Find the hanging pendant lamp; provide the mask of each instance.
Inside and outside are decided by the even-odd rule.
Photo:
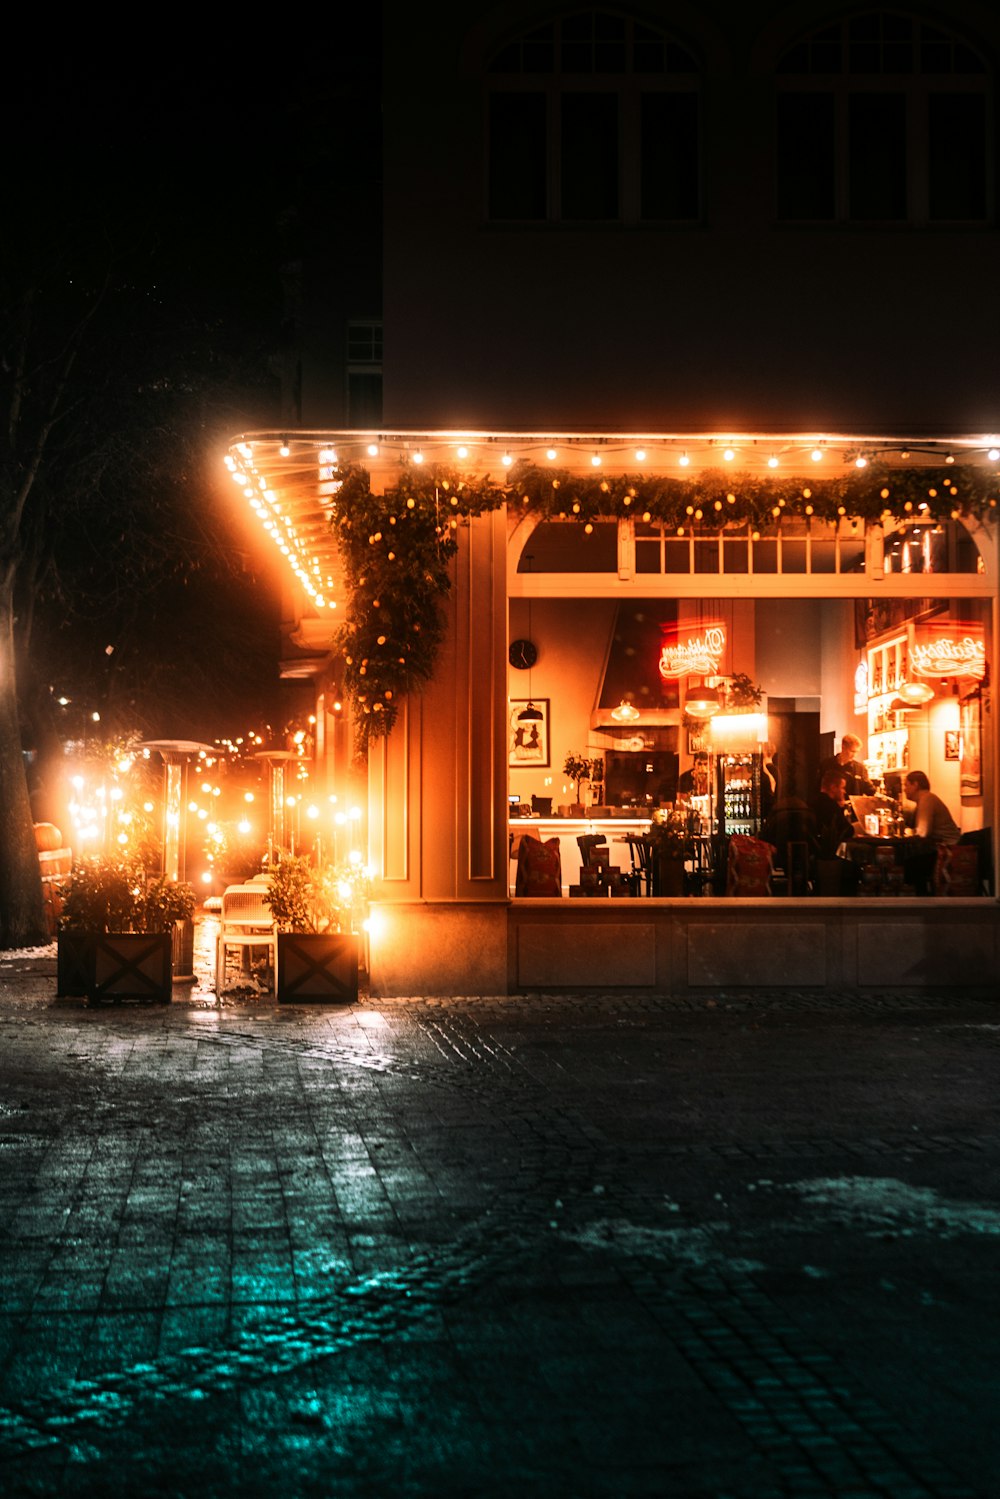
[[[529,664],[528,675],[528,701],[526,707],[517,714],[517,722],[541,722],[543,718],[542,711],[532,702],[531,683],[531,667]],[[531,595],[529,591],[527,602],[528,638],[532,640],[531,619]],[[526,570],[530,576],[532,559],[532,554],[525,554]]]
[[[897,694],[907,706],[921,706],[932,700],[935,695],[933,688],[926,682],[920,681],[905,681],[897,688]]]
[[[690,682],[686,693],[683,711],[691,717],[698,719],[708,719],[718,713],[720,706],[718,689],[710,686],[703,680]]]

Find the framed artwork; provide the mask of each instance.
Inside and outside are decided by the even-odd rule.
[[[690,756],[709,752],[708,738],[706,729],[689,729],[687,733],[687,751]]]
[[[946,761],[958,761],[960,757],[960,746],[961,736],[959,730],[946,730],[944,736],[944,757]]]
[[[529,699],[509,699],[508,734],[509,766],[513,768],[549,767],[550,761],[549,734],[549,699],[531,699],[532,704],[541,714],[541,718],[536,720],[520,721],[519,714],[528,707]]]
[[[981,736],[980,692],[976,689],[960,699],[960,793],[964,796],[978,796],[982,794]]]

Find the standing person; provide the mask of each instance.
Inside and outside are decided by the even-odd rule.
[[[839,752],[821,763],[819,769],[820,782],[827,770],[843,770],[846,780],[846,796],[873,795],[875,791],[874,783],[868,778],[866,766],[858,757],[862,742],[856,735],[848,733],[843,736]]]
[[[912,770],[907,775],[903,784],[904,799],[914,804],[912,812],[904,812],[904,818],[913,825],[914,837],[907,841],[904,862],[904,879],[919,894],[929,894],[939,847],[958,844],[961,833],[944,801],[931,791],[929,779],[924,771]]]

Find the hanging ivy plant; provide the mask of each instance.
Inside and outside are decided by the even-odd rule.
[[[371,493],[369,472],[357,464],[344,468],[330,518],[344,562],[348,591],[346,620],[335,641],[345,660],[345,687],[352,704],[359,755],[366,755],[371,741],[389,733],[397,718],[400,698],[431,680],[445,628],[443,605],[451,586],[450,562],[457,550],[456,530],[463,520],[507,506],[544,519],[565,519],[591,528],[596,521],[629,517],[660,525],[679,536],[745,530],[753,540],[791,516],[827,522],[925,522],[964,518],[993,520],[1000,495],[998,475],[962,464],[904,470],[875,463],[830,479],[812,480],[709,470],[685,479],[653,474],[590,477],[523,462],[514,465],[503,483],[438,467],[406,466],[397,482],[380,495]]]

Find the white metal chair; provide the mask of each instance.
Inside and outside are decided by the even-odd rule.
[[[267,946],[272,975],[277,971],[277,926],[267,898],[267,886],[252,885],[230,886],[223,891],[219,933],[217,941],[215,988],[217,994],[221,994],[225,975],[226,951],[231,946],[246,948]]]

